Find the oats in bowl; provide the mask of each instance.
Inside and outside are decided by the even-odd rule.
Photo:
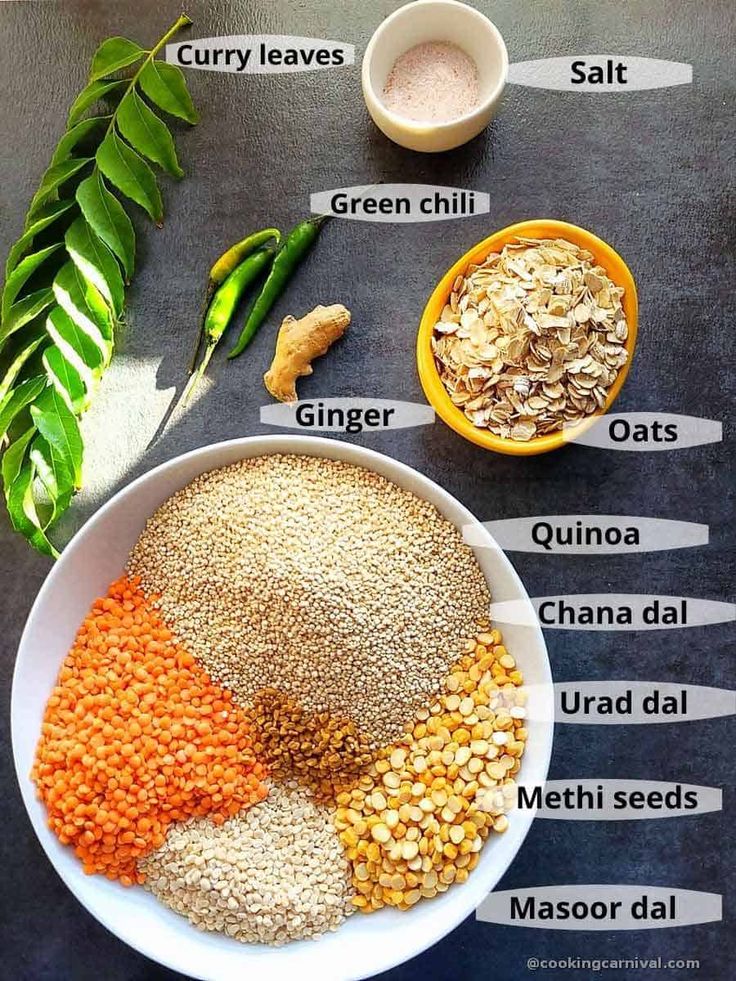
[[[623,288],[615,285],[590,252],[564,240],[520,238],[458,276],[432,336],[432,349],[440,378],[453,403],[460,408],[474,425],[507,439],[525,441],[574,425],[604,408],[608,392],[629,356],[625,344],[629,331],[622,304]]]

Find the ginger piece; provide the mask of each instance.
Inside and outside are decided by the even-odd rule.
[[[341,338],[351,321],[351,313],[342,304],[334,304],[326,307],[319,305],[299,320],[291,316],[285,317],[279,330],[274,356],[270,369],[264,376],[265,386],[272,396],[283,403],[297,401],[296,381],[299,377],[311,375],[313,371],[311,363],[315,358],[324,355],[335,341]]]

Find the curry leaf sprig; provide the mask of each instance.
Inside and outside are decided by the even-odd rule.
[[[113,188],[144,209],[157,225],[164,218],[161,195],[149,160],[174,178],[182,176],[170,130],[150,105],[192,124],[198,119],[180,69],[156,58],[167,42],[191,20],[183,14],[150,51],[123,37],[105,39],[93,56],[88,83],[70,108],[67,126],[28,210],[24,231],[8,254],[0,310],[0,467],[4,494],[11,523],[37,550],[56,557],[58,553],[48,536],[54,524],[69,505],[82,480],[83,441],[78,423],[113,355],[116,327],[123,313],[124,286],[134,274],[135,236],[132,223]],[[86,116],[102,99],[112,107],[108,112]],[[129,77],[116,77],[126,68],[134,71]]]

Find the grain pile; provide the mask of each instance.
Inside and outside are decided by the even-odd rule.
[[[181,648],[134,581],[123,578],[110,586],[107,596],[97,599],[79,630],[47,704],[32,774],[39,795],[48,807],[48,822],[63,844],[72,844],[87,874],[100,873],[129,885],[141,881],[136,860],[161,845],[170,823],[207,815],[217,824],[265,797],[264,768],[254,756],[246,716],[232,701],[230,693],[213,684],[188,651]]]
[[[497,630],[478,634],[446,680],[444,693],[428,707],[419,711],[415,722],[395,745],[386,749],[353,789],[339,795],[335,823],[350,860],[356,894],[352,903],[366,913],[389,905],[405,910],[448,889],[451,884],[465,882],[478,861],[483,842],[492,832],[503,833],[509,824],[506,812],[516,803],[515,779],[526,744],[525,709],[526,693],[520,688],[523,678]]]
[[[159,899],[203,930],[223,932],[239,941],[278,944],[314,936],[336,929],[353,908],[348,864],[335,833],[330,809],[314,802],[306,791],[293,783],[272,785],[266,800],[219,827],[208,821],[192,821],[171,832],[163,847],[140,863],[146,878],[146,886]]]
[[[500,253],[492,253],[479,265],[470,265],[464,275],[458,276],[434,332],[432,346],[438,373],[452,401],[477,428],[486,428],[501,437],[525,441],[580,423],[585,417],[603,410],[610,389],[627,361],[628,326],[623,306],[623,288],[615,285],[590,252],[564,240],[522,239],[505,245]]]
[[[265,683],[298,702],[307,712],[327,712],[353,721],[371,745],[384,745],[400,734],[406,722],[438,691],[443,678],[461,653],[464,641],[487,615],[490,598],[484,576],[458,531],[431,505],[374,473],[345,463],[306,456],[276,455],[249,459],[203,475],[165,502],[149,521],[130,557],[129,572],[140,577],[144,588],[160,596],[160,607],[167,623],[218,682],[228,687],[246,707]]]

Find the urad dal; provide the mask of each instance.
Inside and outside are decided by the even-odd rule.
[[[490,597],[483,573],[458,530],[430,504],[375,473],[346,463],[302,455],[272,455],[252,458],[200,476],[164,503],[148,522],[130,556],[129,572],[140,577],[144,589],[159,595],[163,617],[195,657],[247,707],[264,685],[280,690],[311,712],[327,711],[353,720],[374,746],[384,745],[400,734],[406,722],[439,690],[442,680],[488,612]]]
[[[452,401],[475,426],[512,440],[525,441],[574,425],[604,408],[609,390],[627,361],[628,326],[622,304],[624,289],[615,285],[591,253],[565,240],[518,239],[458,276],[432,336],[432,348],[439,375]]]
[[[162,847],[142,862],[147,888],[161,901],[186,917],[201,930],[222,932],[243,942],[282,945],[288,941],[316,937],[339,926],[354,909],[348,862],[334,830],[332,809],[313,801],[308,792],[293,782],[271,786],[266,800],[219,827],[208,820],[187,822],[173,830]]]

